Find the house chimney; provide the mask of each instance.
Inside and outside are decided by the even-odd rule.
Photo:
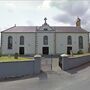
[[[77,18],[76,25],[76,27],[81,27],[81,19],[79,18]]]

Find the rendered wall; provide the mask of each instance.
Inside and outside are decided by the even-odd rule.
[[[40,65],[41,59],[40,58],[37,60],[28,61],[24,61],[10,62],[3,62],[1,63],[0,61],[0,78],[12,77],[16,77],[24,75],[35,75],[40,73],[41,67],[41,63]]]
[[[54,48],[55,48],[54,43],[55,45],[54,38],[54,33],[46,32],[48,33],[37,33],[37,52],[38,54],[42,54],[43,51],[42,50],[43,47],[49,47],[49,54],[54,54],[55,53]],[[43,42],[43,38],[44,36],[48,36],[48,45],[44,45]]]
[[[2,33],[1,37],[2,39],[2,43],[1,41],[2,45],[2,54],[6,55],[11,54],[19,53],[19,47],[24,47],[25,48],[24,52],[25,50],[25,55],[35,54],[35,33]],[[8,36],[12,36],[13,38],[13,49],[8,49]],[[20,36],[24,36],[24,40],[25,38],[24,42],[25,41],[24,44],[25,45],[20,45]]]
[[[73,51],[73,53],[77,53],[79,49],[78,41],[78,37],[81,36],[83,36],[83,49],[81,49],[85,52],[88,52],[88,33],[56,33],[56,46],[55,43],[55,32],[38,32],[37,35],[37,43],[36,41],[37,45],[36,44],[37,48],[37,51],[35,52],[35,33],[2,33],[1,37],[2,41],[1,45],[2,47],[2,54],[7,54],[5,55],[11,54],[15,54],[16,52],[19,53],[19,47],[25,47],[25,55],[31,55],[36,53],[38,54],[42,54],[42,47],[49,47],[49,54],[55,54],[56,51],[56,54],[67,53],[67,47],[71,46]],[[13,36],[13,49],[9,50],[7,46],[8,40],[8,36]],[[47,35],[48,37],[48,45],[43,45],[43,36],[44,36]],[[68,35],[72,36],[72,45],[67,45],[67,36],[70,36]],[[24,45],[20,45],[20,36],[21,36],[23,35],[25,39],[25,43]]]
[[[90,62],[90,55],[86,55],[88,56],[75,57],[69,58],[71,57],[62,57],[62,69],[65,70],[71,69],[79,66],[88,62]]]
[[[56,53],[58,54],[63,53],[67,53],[67,47],[71,46],[72,48],[73,53],[77,53],[79,50],[79,48],[78,37],[81,36],[83,37],[83,49],[81,49],[85,52],[88,52],[88,33],[56,33]],[[72,45],[67,45],[67,36],[70,36],[68,35],[72,36]]]

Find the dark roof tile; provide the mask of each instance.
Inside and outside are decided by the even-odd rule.
[[[15,26],[13,27],[12,27],[1,32],[36,32],[36,28],[40,26]],[[56,32],[73,32],[80,33],[78,32],[87,33],[89,32],[79,27],[72,27],[68,26],[70,27],[66,26],[68,27],[56,26],[51,26],[52,28],[56,30]]]

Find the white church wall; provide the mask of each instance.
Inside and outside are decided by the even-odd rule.
[[[83,37],[83,49],[82,49],[84,53],[88,52],[88,34],[82,33],[77,33],[79,34],[74,35],[76,34],[73,34],[73,50],[76,54],[79,49],[79,46],[78,37],[81,36]]]
[[[35,54],[35,33],[27,33],[29,34],[25,33],[25,53],[26,55]]]
[[[9,33],[2,33],[2,42],[3,40],[2,45],[2,54],[7,54],[5,55],[11,54],[15,54],[16,52],[19,53],[19,47],[24,47],[25,48],[24,52],[25,50],[25,55],[35,54],[35,33],[11,33],[13,34]],[[12,36],[13,38],[13,48],[12,49],[8,49],[8,36]],[[24,42],[25,41],[24,44],[25,45],[20,45],[20,36],[24,36],[24,40],[25,38]]]
[[[16,52],[19,53],[19,47],[25,47],[25,55],[35,54],[35,37],[35,33],[2,33],[1,38],[2,36],[2,42],[3,40],[2,45],[2,54],[7,54],[5,55],[11,54],[15,54]],[[86,33],[56,33],[56,50],[56,54],[67,53],[67,45],[68,47],[67,42],[67,36],[70,35],[72,36],[72,49],[74,53],[77,53],[78,49],[79,51],[78,44],[78,38],[79,36],[83,36],[83,50],[84,52],[88,52],[88,34]],[[42,48],[45,47],[49,47],[49,54],[55,54],[55,40],[54,42],[55,36],[54,38],[55,34],[54,36],[55,33],[53,32],[38,32],[37,35],[37,51],[36,53],[41,54],[42,54]],[[8,43],[8,36],[12,36],[13,38],[13,49],[9,50],[7,45]],[[43,45],[43,36],[44,36],[47,35],[48,37],[48,45]],[[24,45],[20,45],[20,36],[21,36],[23,35],[25,39],[25,43]]]
[[[5,38],[7,38],[6,34],[2,33],[1,34],[1,44],[2,54],[6,54],[11,52],[7,52],[7,39]]]
[[[8,44],[7,46],[8,42],[8,36],[13,36],[13,34],[6,33],[2,33],[2,37],[1,35],[2,38],[2,42],[3,40],[2,45],[2,54],[7,55],[15,53],[13,52],[14,50],[14,48],[12,49],[8,49]],[[13,47],[14,47],[14,43],[13,42]],[[13,39],[14,39],[14,38],[13,37]]]
[[[66,36],[65,38],[66,34],[62,33],[56,33],[56,54],[65,53],[66,53],[66,49],[68,49],[66,47],[67,43]]]
[[[45,47],[49,47],[49,54],[54,54],[54,43],[55,45],[54,40],[54,33],[50,32],[52,33],[47,33],[49,32],[45,33],[37,33],[37,43],[38,41],[37,46],[37,53],[42,54],[42,48]],[[48,45],[43,45],[43,38],[45,35],[48,36]]]
[[[63,53],[67,53],[67,48],[68,46],[72,46],[72,49],[74,53],[77,53],[78,49],[79,51],[78,42],[78,37],[81,36],[83,37],[83,49],[81,49],[85,52],[88,52],[88,34],[84,33],[56,33],[56,53],[58,54]],[[67,45],[67,36],[70,36],[68,35],[72,36],[72,45]]]

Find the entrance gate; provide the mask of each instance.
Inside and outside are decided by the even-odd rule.
[[[44,71],[58,71],[56,70],[60,69],[59,64],[59,57],[47,56],[43,56],[41,62],[41,70]]]

